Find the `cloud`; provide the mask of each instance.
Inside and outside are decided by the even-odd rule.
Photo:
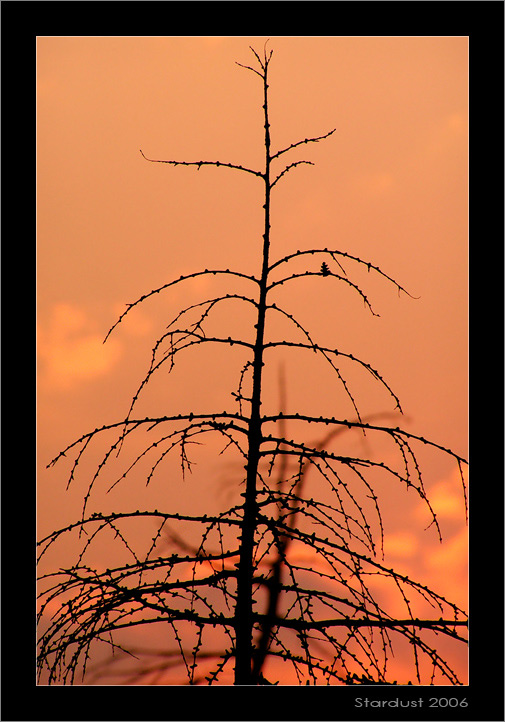
[[[417,550],[419,545],[417,537],[412,533],[405,531],[400,531],[400,532],[389,534],[385,534],[384,539],[384,552],[386,557],[407,558],[411,557]]]
[[[467,606],[468,582],[468,528],[465,521],[464,499],[461,478],[457,466],[447,477],[440,480],[426,492],[436,514],[442,531],[443,543],[439,543],[434,533],[420,545],[421,553],[418,560],[418,575],[422,576],[429,586],[463,608]],[[417,522],[425,526],[431,522],[430,512],[421,502],[412,513]],[[463,467],[465,484],[468,482],[466,467]]]
[[[468,555],[469,544],[468,529],[464,527],[436,548],[432,547],[424,556],[424,567],[429,578],[431,587],[461,608],[466,609],[468,605],[468,566],[469,562]]]
[[[454,468],[448,477],[439,481],[431,488],[427,490],[427,494],[434,512],[440,520],[444,520],[465,521],[464,497],[460,473],[458,468]],[[422,523],[431,521],[431,516],[429,511],[424,503],[420,503],[414,513],[416,518]],[[467,484],[466,466],[463,468],[465,483]]]
[[[136,308],[129,314],[123,323],[121,323],[121,329],[124,333],[134,337],[139,337],[151,334],[153,330],[153,321]],[[125,312],[125,303],[118,303],[114,305],[113,322],[115,323],[120,316]]]
[[[466,574],[468,563],[468,532],[466,528],[463,529],[446,541],[433,553],[427,556],[425,562],[427,568],[435,572],[445,575],[449,569],[452,577],[456,577],[459,574]]]
[[[83,310],[69,304],[58,304],[53,309],[46,327],[39,325],[37,337],[38,356],[40,361],[38,377],[38,381],[47,387],[63,389],[67,389],[77,382],[105,375],[115,366],[122,354],[122,344],[116,339],[111,339],[104,345],[103,340],[104,334],[95,331],[91,321]]]

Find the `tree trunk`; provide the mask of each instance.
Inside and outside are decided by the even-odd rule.
[[[235,685],[252,684],[252,658],[253,654],[252,633],[252,605],[254,534],[257,522],[256,484],[262,435],[261,424],[261,390],[268,269],[269,263],[270,229],[270,139],[268,116],[267,91],[267,63],[265,63],[263,76],[264,82],[265,154],[265,171],[264,175],[265,187],[263,257],[255,341],[253,365],[253,384],[248,432],[248,459],[246,467],[246,488],[244,496],[242,531],[237,582],[237,600],[235,612],[236,652]]]

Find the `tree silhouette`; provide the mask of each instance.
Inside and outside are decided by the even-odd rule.
[[[202,269],[167,282],[128,304],[105,338],[143,301],[194,278],[222,276],[246,281],[251,290],[247,295],[231,291],[184,307],[155,341],[148,370],[135,392],[125,418],[90,431],[66,447],[49,465],[70,456],[69,485],[76,478],[81,460],[93,444],[110,437],[85,491],[81,519],[39,541],[40,557],[71,534],[81,539],[81,551],[72,565],[41,576],[39,675],[52,684],[72,684],[88,673],[95,679],[127,656],[141,658],[141,664],[124,673],[126,683],[140,679],[158,680],[168,669],[182,669],[188,684],[221,684],[232,668],[235,685],[276,684],[265,677],[267,660],[278,659],[290,665],[299,684],[388,684],[388,661],[397,645],[405,642],[412,647],[412,683],[460,684],[459,678],[438,650],[440,636],[464,643],[467,620],[463,610],[433,590],[385,565],[378,479],[387,479],[417,495],[425,504],[441,540],[437,517],[427,496],[416,448],[429,447],[451,457],[459,469],[466,504],[462,457],[439,444],[395,426],[382,425],[378,416],[362,416],[343,369],[347,363],[370,375],[392,400],[394,418],[403,413],[399,398],[379,372],[356,355],[316,343],[307,329],[277,301],[280,288],[314,275],[327,285],[339,283],[361,299],[367,312],[377,315],[369,298],[352,276],[354,268],[363,267],[403,295],[411,294],[375,264],[335,248],[308,248],[271,260],[271,193],[285,175],[309,160],[278,164],[293,149],[330,138],[334,130],[287,145],[279,150],[271,150],[267,76],[273,52],[265,49],[262,57],[253,49],[252,65],[236,64],[258,76],[263,88],[264,168],[259,170],[221,161],[157,160],[142,154],[146,161],[174,166],[215,167],[255,175],[264,189],[261,271],[258,277],[226,268]],[[88,503],[99,477],[115,473],[111,488],[139,472],[148,485],[170,455],[178,454],[183,478],[192,471],[192,448],[214,434],[241,460],[243,471],[233,482],[242,489],[240,501],[215,514],[181,514],[172,509],[89,514]],[[242,350],[246,358],[233,392],[233,410],[140,417],[136,413],[138,399],[160,370],[172,371],[182,352],[210,344]],[[352,419],[287,412],[282,394],[278,413],[264,414],[263,372],[271,348],[314,354],[331,370],[354,410]],[[247,306],[254,312],[254,342],[237,335],[212,335],[207,329],[209,318],[224,304]],[[340,440],[352,429],[368,439],[386,438],[397,456],[395,465],[369,455],[342,454]],[[154,652],[124,641],[128,630],[162,624],[172,643]],[[95,568],[87,560],[90,549],[104,538],[119,545],[123,557],[106,569]],[[406,611],[401,618],[388,611],[373,585],[378,579],[396,589]],[[265,331],[268,317],[281,316],[293,329],[293,337],[270,340]],[[145,440],[117,474],[115,457],[124,458],[130,439],[144,432]],[[141,552],[131,538],[134,526],[151,531],[155,523],[155,533]],[[114,653],[89,670],[94,648],[102,646]],[[316,256],[316,270],[300,270],[299,263]]]

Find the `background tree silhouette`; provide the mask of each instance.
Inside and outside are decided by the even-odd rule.
[[[170,643],[132,672],[127,680],[181,666],[188,683],[223,683],[232,668],[234,685],[277,684],[265,671],[270,660],[281,660],[293,670],[298,684],[392,683],[387,665],[396,647],[406,643],[412,647],[411,683],[459,684],[458,676],[438,650],[441,637],[465,643],[466,613],[439,593],[385,565],[380,490],[387,483],[420,497],[441,540],[439,522],[425,489],[418,449],[430,448],[452,458],[460,474],[465,501],[464,458],[446,447],[364,413],[348,378],[356,369],[380,386],[397,417],[403,413],[399,397],[378,370],[349,350],[318,343],[282,302],[282,288],[314,276],[330,293],[337,283],[362,301],[365,312],[379,316],[363,287],[363,269],[406,297],[412,294],[374,263],[333,247],[308,247],[277,258],[271,246],[271,217],[276,185],[299,166],[312,164],[309,159],[283,160],[295,149],[328,139],[335,130],[271,149],[268,72],[273,53],[265,48],[261,56],[254,48],[252,64],[237,64],[258,77],[262,87],[264,165],[261,170],[223,161],[154,159],[140,151],[147,161],[172,166],[213,167],[252,176],[263,186],[263,225],[260,273],[248,274],[228,268],[204,268],[171,280],[129,303],[105,338],[143,301],[194,279],[224,276],[249,288],[210,296],[183,308],[155,341],[148,369],[134,394],[126,418],[89,431],[59,453],[50,465],[70,456],[69,485],[77,479],[81,459],[97,445],[96,471],[85,487],[81,519],[40,540],[40,558],[71,533],[81,539],[81,552],[71,565],[41,576],[39,671],[52,683],[74,683],[86,674],[95,646],[110,648],[118,662],[127,654],[146,656],[143,649],[128,643],[128,631],[158,623],[170,631]],[[88,512],[93,492],[104,477],[110,490],[134,476],[147,483],[162,475],[167,458],[177,453],[183,479],[193,470],[195,448],[214,435],[222,441],[222,451],[240,460],[243,470],[233,481],[241,489],[240,498],[216,514],[181,513],[172,509]],[[221,411],[198,409],[186,414],[137,415],[140,399],[162,371],[171,371],[198,347],[223,347],[228,354],[240,353],[241,370],[232,393],[234,406]],[[283,396],[276,412],[265,411],[264,374],[274,351],[315,355],[331,372],[348,400],[351,416],[288,412]],[[347,452],[344,443],[347,432],[357,431],[372,450],[375,437],[387,439],[391,448],[387,460]],[[242,308],[245,322],[239,332],[217,333],[212,319]],[[101,570],[88,561],[94,546],[113,542],[110,567]],[[384,606],[379,587],[385,583],[395,589],[405,612],[400,617]],[[291,335],[275,336],[275,319],[281,318]],[[140,545],[131,541],[133,529],[152,535]],[[129,443],[140,434],[143,440],[126,461]],[[95,671],[102,672],[112,663],[108,657]]]

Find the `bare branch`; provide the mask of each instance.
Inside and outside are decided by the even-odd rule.
[[[279,174],[273,181],[270,185],[270,188],[273,188],[278,181],[290,170],[295,167],[302,164],[314,165],[314,163],[310,161],[300,160],[290,164],[285,168]]]
[[[377,266],[358,257],[339,250],[330,250],[326,248],[324,249],[319,249],[299,250],[282,258],[270,265],[269,272],[283,263],[287,262],[293,258],[308,254],[312,255],[317,254],[328,254],[335,260],[343,272],[345,272],[338,262],[336,256],[343,257],[361,264],[367,266],[368,271],[373,270],[386,279],[395,285],[399,293],[401,292],[418,301],[420,297],[412,296],[409,292],[393,279],[386,274]]]
[[[236,61],[236,65],[249,70],[253,72],[263,79],[264,75],[257,70],[251,67],[240,63]]]
[[[206,414],[191,413],[170,416],[152,417],[147,416],[141,419],[130,419],[127,423],[132,430],[147,425],[149,430],[160,424],[171,422],[175,422],[189,420],[209,419],[214,421],[221,418],[237,419],[242,421],[247,422],[247,418],[237,413],[231,413],[224,411],[222,413]],[[125,423],[124,419],[121,421],[95,428],[94,430],[83,435],[63,449],[47,466],[48,468],[52,466],[72,449],[78,445],[88,442],[91,438],[102,432],[113,430],[122,427]]]
[[[287,147],[283,149],[278,151],[271,156],[271,160],[273,160],[281,155],[286,152],[300,145],[309,143],[314,142],[318,142],[332,135],[337,129],[333,129],[322,136],[307,138],[292,144]]]
[[[361,428],[378,431],[392,435],[399,435],[411,439],[419,441],[426,445],[433,447],[451,456],[461,464],[468,464],[468,461],[451,450],[425,438],[405,431],[399,427],[386,427],[374,425],[369,423],[345,420],[339,420],[334,417],[314,417],[302,414],[289,414],[280,412],[275,415],[268,415],[262,416],[262,423],[269,422],[277,422],[280,418],[296,420],[303,420],[312,423],[323,423],[326,425],[334,424],[351,428]]]
[[[253,276],[251,276],[239,272],[235,272],[228,269],[222,270],[211,270],[205,269],[205,270],[179,277],[179,278],[153,290],[148,293],[143,295],[135,301],[133,303],[127,304],[127,309],[123,312],[115,323],[110,329],[104,339],[104,343],[115,328],[129,312],[133,308],[148,298],[158,293],[183,281],[205,275],[210,275],[225,274],[247,279],[259,284],[259,280]]]
[[[263,178],[264,174],[259,171],[257,171],[235,164],[218,161],[209,161],[201,160],[192,162],[156,159],[148,158],[141,149],[140,152],[144,159],[150,162],[167,164],[175,166],[181,165],[182,166],[196,166],[199,171],[201,166],[209,165],[211,166],[231,168],[249,173]]]
[[[341,356],[359,364],[364,368],[377,380],[385,387],[394,400],[397,408],[403,413],[399,399],[379,373],[367,363],[361,360],[352,354],[348,354],[337,349],[331,349],[320,346],[314,343],[306,344],[298,342],[280,341],[265,343],[264,348],[273,348],[283,346],[304,349],[319,352],[327,359],[334,370],[338,372],[340,380],[343,381],[339,371],[328,355],[333,355],[337,357]],[[276,310],[280,310],[276,306]]]
[[[379,317],[379,314],[375,313],[367,297],[361,289],[347,278],[331,272],[328,272],[327,276],[332,276],[339,280],[343,281],[357,291],[362,298],[365,304],[369,309],[373,316]],[[279,286],[293,279],[311,276],[320,276],[320,273],[309,271],[306,272],[295,274],[271,283],[268,287],[268,291],[272,290],[274,287]]]

